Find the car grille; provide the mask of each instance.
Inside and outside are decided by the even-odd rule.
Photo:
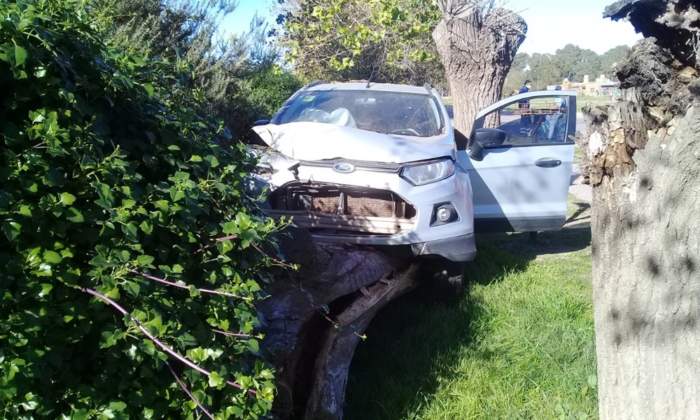
[[[331,184],[309,183],[292,183],[273,191],[268,199],[273,215],[291,215],[295,223],[301,227],[316,229],[337,230],[340,234],[348,231],[383,234],[395,234],[412,226],[416,212],[415,208],[393,192],[384,190],[350,187]]]

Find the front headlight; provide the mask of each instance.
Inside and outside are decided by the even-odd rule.
[[[454,162],[449,158],[444,158],[442,159],[424,162],[403,167],[400,173],[400,176],[415,186],[419,186],[428,184],[443,180],[453,175],[455,171]]]

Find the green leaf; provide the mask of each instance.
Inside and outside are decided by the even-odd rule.
[[[224,234],[229,235],[236,234],[240,232],[240,230],[236,222],[232,221],[230,221],[223,224],[222,229]]]
[[[13,222],[6,222],[2,224],[2,230],[5,235],[7,239],[11,241],[18,237],[21,232],[22,225],[20,223],[12,221]]]
[[[54,251],[49,250],[45,250],[43,253],[43,260],[48,263],[51,264],[57,264],[61,262],[62,258],[60,254]]]
[[[144,89],[146,92],[149,98],[152,97],[153,97],[154,92],[154,88],[152,84],[148,83],[147,83],[143,85]]]
[[[60,203],[65,206],[69,206],[73,204],[76,200],[76,198],[73,194],[66,192],[64,192],[60,194]]]
[[[112,410],[117,412],[121,412],[125,410],[127,406],[127,404],[121,401],[114,401],[109,403],[109,408]]]
[[[15,67],[23,66],[26,60],[27,56],[27,50],[22,47],[16,44],[14,45]]]
[[[134,240],[138,239],[138,228],[135,223],[131,223],[123,224],[122,226],[122,230],[125,234],[130,240]]]
[[[137,265],[142,266],[151,266],[155,258],[149,255],[141,255],[137,257]]]
[[[102,183],[97,183],[96,188],[97,186],[97,191],[99,199],[94,202],[105,209],[111,209],[114,203],[114,197],[111,190],[110,186],[106,184]]]
[[[259,351],[259,345],[258,341],[254,339],[251,339],[246,342],[246,343],[249,350],[250,351],[253,353],[258,353]]]
[[[208,382],[209,386],[215,388],[220,389],[224,386],[225,382],[225,381],[216,371],[212,371],[210,375],[209,376]]]
[[[48,283],[42,283],[41,286],[41,290],[38,295],[40,296],[38,297],[44,297],[48,295],[51,291],[53,289],[53,285]]]
[[[219,162],[217,158],[213,155],[207,155],[205,158],[210,167],[214,168],[218,167],[220,163]]]
[[[150,222],[146,221],[142,221],[139,225],[140,228],[145,234],[150,235],[153,231],[153,226]]]
[[[28,205],[21,205],[17,213],[23,216],[30,217],[32,216],[32,211],[30,206]]]
[[[139,295],[140,291],[140,286],[137,282],[133,281],[127,281],[123,284],[124,288],[131,296],[136,297]]]
[[[207,356],[206,352],[203,348],[199,347],[195,347],[197,348],[189,349],[186,353],[187,357],[196,363],[200,363],[206,360]]]
[[[68,210],[69,217],[66,219],[74,223],[83,223],[85,219],[84,218],[82,213],[77,209],[71,206]]]

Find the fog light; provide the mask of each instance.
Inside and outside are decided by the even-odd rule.
[[[437,209],[436,216],[437,221],[441,223],[445,223],[449,222],[452,218],[453,217],[453,213],[451,208],[447,206],[442,206]]]
[[[434,206],[432,215],[431,220],[431,226],[438,226],[448,224],[457,221],[459,218],[457,211],[451,203],[439,203]]]

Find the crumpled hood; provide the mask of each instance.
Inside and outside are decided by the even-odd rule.
[[[405,163],[452,155],[454,147],[449,136],[445,135],[426,138],[415,138],[377,133],[345,126],[311,122],[295,122],[281,125],[270,124],[252,128],[256,133],[272,148],[292,159],[308,161],[315,161],[339,158],[351,160],[391,163]]]

